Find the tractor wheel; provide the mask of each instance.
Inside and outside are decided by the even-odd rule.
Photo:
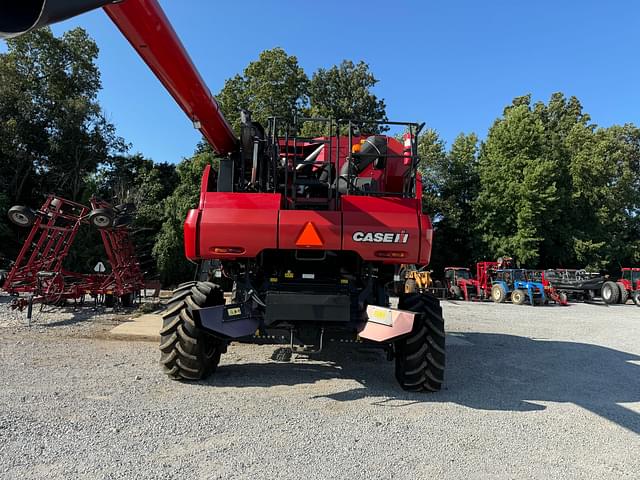
[[[214,372],[220,360],[221,354],[225,348],[225,344],[204,333],[195,325],[193,310],[198,307],[207,307],[225,304],[223,292],[217,285],[207,282],[190,282],[182,285],[173,292],[173,296],[163,314],[163,327],[160,333],[161,337],[160,349],[161,353],[161,363],[166,374],[174,380],[199,380],[205,378]]]
[[[464,299],[463,292],[462,294],[462,290],[459,286],[455,285],[451,287],[451,293],[454,299]]]
[[[511,295],[511,297],[512,303],[518,305],[522,305],[525,303],[526,299],[526,295],[524,291],[519,289],[514,289]]]
[[[636,306],[640,307],[640,290],[636,291],[635,290],[632,294],[632,299]]]
[[[417,283],[415,279],[407,279],[405,282],[404,289],[404,293],[416,293],[418,289],[417,287]]]
[[[434,392],[440,390],[444,379],[445,357],[445,327],[439,300],[430,294],[408,294],[400,298],[399,309],[416,312],[416,315],[412,331],[409,335],[395,342],[395,376],[403,389],[411,391],[429,391]]]
[[[494,285],[491,290],[491,294],[492,300],[496,303],[504,303],[506,299],[506,295],[507,296],[505,291],[501,285]]]
[[[94,210],[90,213],[88,218],[90,223],[95,227],[99,229],[104,229],[109,228],[113,226],[114,218],[114,212],[110,209],[103,208],[99,208]]]
[[[11,207],[8,213],[9,219],[16,225],[22,227],[29,227],[33,225],[36,219],[36,213],[31,209],[27,207],[23,206],[15,206]]]
[[[619,302],[624,305],[625,304],[626,304],[629,299],[629,293],[626,289],[625,285],[622,283],[617,283],[618,286],[620,291],[620,298]]]
[[[610,305],[612,304],[616,304],[619,302],[620,294],[620,290],[616,282],[608,281],[603,284],[601,294],[602,298],[605,303]]]

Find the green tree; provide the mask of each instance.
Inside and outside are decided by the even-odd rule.
[[[504,117],[494,123],[482,148],[479,163],[481,187],[475,207],[480,231],[488,249],[489,256],[512,255],[525,264],[537,264],[540,256],[539,250],[547,232],[545,217],[547,210],[554,208],[557,200],[553,165],[544,158],[545,132],[543,122],[530,110],[529,97],[514,100],[513,105],[505,110]]]
[[[567,99],[560,93],[554,93],[547,104],[540,102],[531,105],[531,96],[517,97],[490,129],[486,142],[482,146],[479,165],[481,187],[475,207],[479,230],[485,245],[485,254],[488,258],[506,254],[514,255],[521,263],[533,266],[574,266],[577,260],[574,245],[574,230],[580,227],[571,215],[573,186],[570,169],[574,152],[567,140],[576,128],[588,129],[589,116],[583,112],[580,102],[574,97]]]
[[[211,151],[205,151],[196,154],[192,157],[181,162],[177,167],[178,183],[175,189],[162,203],[162,225],[153,248],[153,255],[156,259],[161,281],[166,284],[176,284],[193,278],[194,270],[194,265],[187,261],[184,255],[184,249],[183,226],[188,210],[196,207],[200,193],[200,182],[204,168],[208,165],[217,166],[218,160]]]
[[[90,175],[113,154],[124,151],[127,145],[115,134],[115,128],[105,119],[97,100],[97,94],[101,86],[100,76],[96,63],[98,51],[94,41],[81,29],[71,30],[59,38],[54,37],[49,29],[43,29],[7,42],[8,52],[0,55],[0,189],[3,193],[5,206],[17,204],[40,205],[45,194],[53,192],[74,200],[86,198]],[[13,258],[19,248],[17,231],[6,224],[5,215],[0,215],[0,232],[13,231],[12,240],[1,248]]]
[[[308,103],[307,92],[308,79],[303,70],[299,65],[296,57],[288,55],[282,48],[277,48],[263,51],[260,55],[258,60],[250,63],[244,71],[242,75],[238,75],[226,81],[224,86],[217,98],[223,113],[237,133],[240,128],[240,110],[245,109],[252,111],[254,121],[260,122],[265,126],[269,117],[276,116],[290,122],[304,110]]]
[[[313,75],[308,87],[310,103],[308,116],[313,118],[350,119],[376,121],[387,121],[385,102],[377,97],[371,90],[378,82],[365,62],[355,63],[349,60],[345,60],[340,64],[327,69],[319,68]],[[309,124],[305,131],[307,135],[329,134],[325,124]],[[379,133],[387,129],[373,124],[364,123],[361,128],[368,133]]]
[[[455,140],[440,167],[438,193],[439,197],[440,211],[437,219],[434,240],[434,258],[437,262],[465,266],[476,260],[479,244],[474,226],[476,222],[473,206],[478,194],[479,186],[478,161],[478,137],[474,134],[466,135],[460,134]]]
[[[570,212],[573,225],[573,246],[577,261],[592,268],[616,270],[622,266],[637,265],[640,261],[640,129],[632,125],[616,126],[597,129],[593,126],[577,125],[571,131],[567,143],[572,152],[570,171],[573,188]]]

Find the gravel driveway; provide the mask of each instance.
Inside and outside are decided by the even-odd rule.
[[[300,357],[287,364],[270,361],[274,347],[232,346],[212,380],[191,385],[168,381],[159,370],[157,346],[151,342],[114,341],[107,333],[122,318],[105,312],[92,318],[92,312],[40,314],[31,328],[21,326],[22,318],[7,311],[5,297],[0,299],[0,478],[5,479],[156,479],[209,478],[232,479],[332,479],[521,478],[560,479],[637,478],[640,471],[640,309],[634,306],[573,305],[569,307],[540,307],[444,302],[448,328],[448,363],[445,389],[436,395],[401,392],[394,383],[392,366],[380,352],[337,345],[312,360]]]

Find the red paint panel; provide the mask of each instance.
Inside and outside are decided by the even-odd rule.
[[[421,237],[420,248],[419,265],[426,265],[430,263],[431,252],[432,248],[433,238],[433,229],[431,221],[428,215],[421,214],[419,218],[420,218],[421,231],[420,233]]]
[[[363,259],[395,264],[406,263],[418,263],[420,246],[420,228],[417,211],[419,200],[382,197],[375,197],[353,196],[343,195],[342,199],[343,221],[343,249],[358,252]],[[390,234],[403,236],[408,234],[407,243],[390,243],[370,241],[367,233]],[[397,258],[384,258],[379,256],[381,252],[405,253],[405,257]],[[367,241],[354,241],[354,234],[356,239]],[[377,238],[384,237],[378,234]]]
[[[199,129],[215,150],[222,155],[234,151],[237,143],[235,135],[219,109],[217,102],[204,82],[157,0],[135,0],[110,5],[103,7],[107,14],[183,110],[189,119],[200,124]]]
[[[279,244],[281,249],[301,249],[296,243],[307,223],[311,222],[314,226],[324,245],[320,246],[304,247],[309,249],[332,250],[341,250],[341,230],[342,216],[341,212],[286,210],[280,211],[279,234]]]
[[[184,249],[186,258],[192,260],[196,260],[198,257],[196,237],[197,235],[197,227],[199,215],[199,210],[193,209],[188,212],[183,228],[184,236]]]
[[[251,193],[227,193],[209,192],[205,194],[204,207],[201,213],[199,225],[199,253],[201,258],[218,259],[225,259],[241,257],[254,257],[264,249],[277,249],[278,221],[278,213],[281,203],[281,196],[277,194]],[[212,249],[216,247],[235,248],[244,248],[244,254],[213,254]]]

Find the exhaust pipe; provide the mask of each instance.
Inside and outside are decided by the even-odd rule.
[[[123,0],[1,0],[0,5],[0,38],[12,38],[38,28],[62,21],[109,4],[121,2]]]

